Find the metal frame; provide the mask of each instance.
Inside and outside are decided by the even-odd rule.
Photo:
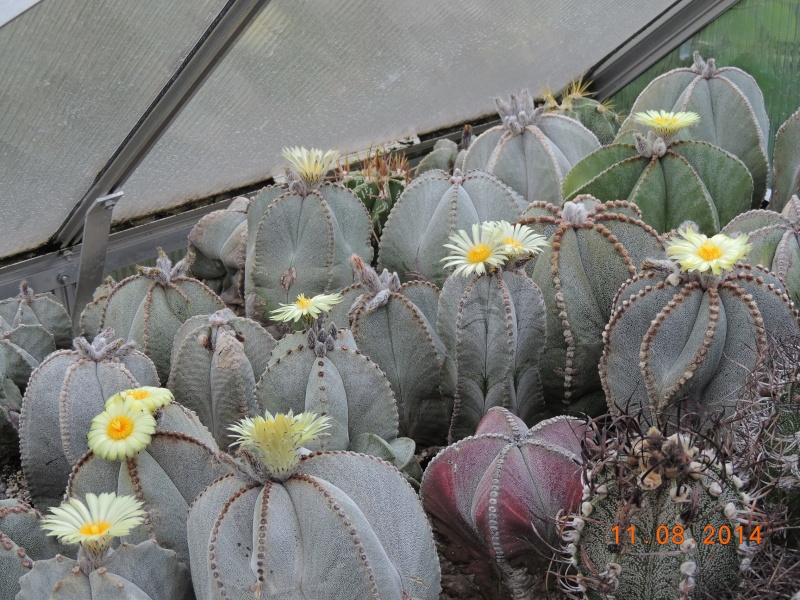
[[[3,0],[0,4],[0,28],[9,23],[43,0]]]

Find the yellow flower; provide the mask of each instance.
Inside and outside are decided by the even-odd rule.
[[[106,407],[105,411],[95,417],[92,421],[88,435],[88,444],[95,454],[107,460],[123,460],[134,455],[146,447],[149,443],[156,427],[156,421],[152,413],[139,407],[137,400],[130,396],[118,396],[112,398]]]
[[[486,272],[488,267],[494,268],[503,265],[507,258],[504,252],[505,245],[501,242],[494,227],[479,228],[478,224],[472,224],[472,238],[469,237],[466,231],[462,230],[449,238],[452,244],[444,244],[444,247],[453,251],[450,255],[442,259],[446,267],[457,267],[453,272],[453,277],[459,274],[470,276],[473,272],[480,275]]]
[[[488,233],[496,235],[503,247],[504,254],[510,259],[519,258],[525,256],[536,256],[548,243],[542,235],[537,234],[528,226],[520,224],[512,225],[505,221],[498,221],[496,222],[487,222],[482,224],[482,228],[486,229]]]
[[[305,182],[310,185],[315,185],[321,182],[324,177],[333,164],[339,157],[338,151],[330,150],[324,153],[319,149],[313,149],[309,150],[302,147],[295,147],[293,148],[284,148],[282,152],[283,157],[287,159]]]
[[[270,315],[272,319],[286,322],[292,320],[296,322],[301,318],[315,319],[324,311],[328,311],[343,299],[340,293],[326,295],[322,294],[309,298],[302,294],[299,295],[294,303],[286,304],[280,304],[280,308],[271,311]]]
[[[58,507],[50,508],[51,514],[44,518],[41,526],[49,535],[58,537],[61,542],[71,544],[80,544],[95,558],[99,557],[109,548],[113,538],[127,535],[132,529],[140,524],[145,513],[140,502],[132,496],[118,496],[114,493],[103,493],[98,496],[92,493],[86,493],[86,505],[74,498]]]
[[[669,256],[679,263],[682,271],[697,271],[701,272],[710,271],[715,275],[719,275],[723,269],[729,269],[749,252],[753,246],[747,243],[748,239],[747,234],[732,238],[720,233],[710,238],[690,229],[677,231],[681,237],[668,242],[666,251]]]
[[[116,394],[107,400],[105,405],[106,409],[115,399],[129,397],[136,401],[134,405],[141,409],[153,413],[160,408],[168,405],[175,400],[172,392],[167,389],[149,386],[143,386],[143,387],[125,390]]]
[[[315,413],[304,412],[295,416],[291,410],[286,414],[279,413],[274,416],[267,410],[264,417],[246,418],[228,428],[234,432],[236,440],[231,444],[251,449],[272,474],[280,478],[291,475],[299,460],[297,451],[307,442],[319,438],[330,425],[330,418],[326,416],[318,417]]]
[[[671,112],[650,110],[633,114],[634,121],[641,123],[649,127],[659,136],[666,139],[670,138],[681,129],[698,123],[700,119],[699,115],[693,112]]]

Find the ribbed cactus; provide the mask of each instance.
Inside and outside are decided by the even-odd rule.
[[[502,406],[530,425],[545,417],[539,363],[546,336],[546,310],[541,290],[522,270],[498,268],[492,272],[465,277],[454,275],[448,278],[441,290],[437,320],[437,330],[446,350],[441,389],[444,397],[452,400],[454,405],[448,438],[451,443],[473,434],[482,418],[492,406]]]
[[[153,538],[161,546],[175,551],[179,560],[188,564],[189,558],[186,537],[186,516],[188,507],[207,484],[231,471],[220,458],[218,449],[210,433],[200,422],[195,414],[177,403],[172,403],[156,412],[156,429],[145,449],[121,460],[107,460],[102,457],[102,449],[88,451],[74,466],[66,489],[66,497],[84,500],[87,493],[114,492],[118,495],[132,495],[141,503],[145,514],[143,523],[130,531],[124,538],[125,542],[136,543]]]
[[[628,424],[620,433],[605,429],[603,440],[592,447],[583,471],[584,484],[581,509],[563,519],[563,545],[562,586],[565,591],[592,600],[695,600],[714,596],[735,587],[749,563],[750,557],[768,535],[767,523],[755,505],[757,492],[746,493],[744,479],[735,474],[729,457],[705,442],[708,438],[687,432],[675,433],[666,438],[655,426],[644,432]]]
[[[40,324],[20,324],[13,327],[0,316],[0,379],[5,378],[14,383],[20,390],[24,390],[32,372],[41,362],[48,355],[56,350],[53,335]]]
[[[354,252],[369,262],[372,258],[370,217],[364,205],[354,193],[343,186],[323,182],[324,175],[339,154],[330,152],[323,156],[321,151],[297,149],[283,153],[296,167],[289,170],[289,190],[275,198],[263,212],[255,227],[249,217],[248,245],[245,286],[247,316],[260,318],[301,291],[310,295],[339,290],[352,282],[348,259]],[[263,202],[256,198],[259,204],[252,208],[259,215]]]
[[[90,344],[81,337],[74,341],[75,350],[64,350],[51,354],[33,373],[23,401],[20,423],[20,438],[23,467],[31,493],[37,506],[52,506],[58,504],[64,492],[71,467],[88,451],[87,436],[92,419],[102,410],[108,398],[121,391],[142,386],[158,386],[158,378],[154,365],[145,355],[120,339],[114,340],[114,331],[104,330]]]
[[[14,383],[0,372],[0,457],[9,454],[17,454],[19,449],[18,440],[19,414],[22,406],[22,395]]]
[[[729,152],[704,141],[675,140],[682,129],[692,122],[692,113],[670,113],[660,117],[650,118],[642,112],[633,117],[645,120],[652,126],[646,137],[636,131],[634,143],[616,143],[599,149],[578,162],[564,179],[563,190],[565,200],[572,200],[583,194],[590,194],[602,201],[627,200],[636,203],[641,209],[643,221],[662,233],[675,229],[688,220],[695,222],[705,234],[712,235],[737,215],[751,208],[753,182],[745,164]]]
[[[800,194],[800,108],[778,129],[776,134],[773,158],[774,179],[769,208],[778,211],[783,211],[790,199]]]
[[[40,529],[41,513],[28,505],[16,500],[0,500],[0,600],[13,600],[19,590],[19,578],[30,571],[35,561],[51,559],[61,550],[61,546],[49,537]]]
[[[107,300],[112,290],[118,284],[110,275],[95,291],[93,295],[93,299],[82,311],[80,319],[81,335],[90,341],[101,331],[100,325]]]
[[[613,142],[622,121],[621,115],[613,110],[613,105],[606,101],[600,102],[592,98],[593,94],[589,92],[590,82],[585,82],[581,78],[570,83],[561,96],[560,104],[551,92],[546,92],[544,96],[544,106],[546,112],[561,114],[579,121],[597,137],[601,145],[607,145]]]
[[[135,343],[155,363],[160,381],[167,381],[170,369],[170,356],[174,337],[181,325],[192,316],[209,314],[226,307],[221,299],[206,286],[197,280],[184,275],[191,265],[193,258],[191,254],[173,266],[165,253],[159,248],[159,256],[155,267],[138,267],[139,274],[125,279],[113,288],[107,300],[101,323],[102,328],[111,328],[120,336]]]
[[[443,171],[428,171],[416,179],[408,186],[390,215],[381,238],[378,261],[379,268],[398,273],[402,281],[413,279],[424,279],[438,286],[442,285],[448,275],[441,262],[447,253],[443,246],[451,235],[480,222],[498,220],[517,221],[526,205],[525,200],[496,177],[481,171],[455,172],[452,176]]]
[[[257,382],[267,366],[270,354],[276,343],[270,334],[254,321],[234,315],[230,309],[224,309],[211,315],[195,316],[185,322],[175,336],[168,387],[175,395],[177,401],[195,412],[202,423],[208,427],[220,447],[226,450],[230,442],[228,427],[243,417],[260,412],[253,396]]]
[[[760,264],[771,270],[782,279],[790,296],[797,305],[800,300],[800,198],[796,195],[784,204],[781,214],[771,210],[759,210],[749,211],[733,219],[722,231],[727,234],[744,233],[748,234],[752,249],[745,258],[746,262],[753,265]]]
[[[526,90],[518,95],[512,94],[508,103],[497,97],[496,104],[503,124],[492,128],[482,134],[471,144],[464,161],[464,169],[481,169],[490,172],[523,196],[526,202],[542,201],[560,204],[562,197],[562,183],[567,172],[583,158],[600,147],[596,136],[576,120],[557,114],[546,113],[543,107],[535,108],[533,99]]]
[[[437,600],[440,590],[440,571],[429,525],[416,494],[395,469],[384,461],[352,452],[323,452],[299,458],[300,446],[308,446],[324,426],[307,413],[300,415],[269,415],[244,421],[237,429],[241,472],[226,476],[209,485],[190,508],[187,523],[193,583],[198,600],[295,598],[300,599],[347,598],[352,600],[417,598],[421,600]]]
[[[675,69],[656,78],[643,90],[633,105],[630,115],[622,125],[616,141],[633,143],[633,132],[646,133],[645,129],[634,120],[635,113],[649,110],[690,111],[700,115],[700,121],[677,138],[707,142],[721,148],[737,157],[745,164],[753,179],[752,208],[759,208],[769,184],[769,170],[767,143],[770,129],[763,96],[756,82],[749,74],[735,67],[717,67],[713,58],[705,62],[699,52],[694,52],[694,63],[691,67]]]
[[[691,251],[682,250],[679,260],[684,268],[705,257],[716,274],[705,270],[681,271],[673,261],[656,261],[648,263],[641,272],[622,285],[614,301],[614,310],[604,333],[604,349],[600,364],[600,376],[612,413],[627,406],[632,411],[642,410],[648,420],[690,411],[705,416],[716,410],[731,414],[741,390],[769,338],[800,334],[799,316],[778,277],[763,268],[734,263],[748,250],[741,238],[732,240],[720,234],[708,240],[688,230],[685,234],[692,242],[680,242],[681,246],[694,245]],[[667,253],[672,253],[673,240],[668,242]]]
[[[12,328],[23,324],[28,325],[42,325],[53,337],[57,348],[69,348],[73,339],[71,319],[65,308],[52,293],[38,294],[23,281],[20,287],[20,294],[16,297],[0,301],[0,318],[4,319]]]
[[[597,369],[603,346],[603,330],[611,315],[613,299],[620,285],[637,273],[645,259],[664,256],[663,243],[658,234],[640,219],[641,213],[636,205],[623,201],[601,203],[591,196],[581,195],[559,207],[538,201],[529,206],[520,222],[548,238],[549,245],[526,266],[526,271],[543,292],[547,318],[547,349],[540,358],[540,370],[546,403],[552,413],[558,414],[566,410],[598,415],[606,411],[606,403]]]
[[[436,331],[436,319],[439,291],[433,284],[418,281],[401,284],[398,276],[385,270],[380,276],[358,257],[353,256],[351,262],[357,283],[342,291],[343,301],[331,310],[330,320],[340,323],[350,322],[350,329],[359,349],[380,367],[390,382],[398,406],[400,435],[411,437],[422,445],[442,444],[445,440],[452,408],[440,395],[439,387],[445,350]]]
[[[467,150],[474,139],[471,125],[465,125],[462,134],[460,142],[457,143],[449,139],[441,139],[437,141],[430,153],[423,158],[415,168],[415,176],[418,176],[425,172],[432,170],[443,170],[452,173],[454,169],[464,170],[464,162]]]
[[[489,410],[479,425],[474,437],[468,437],[441,451],[426,468],[420,493],[425,509],[462,559],[470,562],[469,572],[476,574],[476,582],[487,592],[497,587],[496,580],[501,579],[512,598],[531,598],[536,575],[549,561],[550,549],[560,540],[555,518],[561,513],[576,509],[582,493],[579,466],[584,424],[577,419],[562,416],[541,422],[529,430],[521,420],[502,408],[494,407]]]
[[[247,212],[250,200],[238,196],[225,210],[217,210],[202,217],[189,233],[189,250],[196,255],[191,267],[192,276],[204,281],[218,293],[226,304],[243,307],[244,277],[247,237]],[[217,286],[209,285],[212,280],[218,282]]]

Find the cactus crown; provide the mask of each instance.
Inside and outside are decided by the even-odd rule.
[[[694,62],[691,68],[691,70],[705,79],[712,79],[716,74],[716,68],[715,59],[711,58],[705,61],[698,50],[693,53],[693,58]]]
[[[335,342],[338,336],[338,329],[332,321],[326,329],[322,323],[327,313],[323,313],[310,327],[308,333],[308,340],[309,348],[313,349],[317,357],[321,358],[326,356],[327,351],[332,351],[335,346]]]
[[[73,342],[74,347],[80,357],[97,362],[102,362],[111,360],[116,358],[120,359],[134,351],[136,347],[135,343],[131,342],[126,342],[123,338],[114,339],[114,329],[107,328],[98,333],[98,334],[91,343],[82,337],[75,338]]]
[[[195,257],[194,253],[190,252],[181,260],[173,266],[171,261],[162,248],[158,247],[159,256],[154,267],[149,267],[137,266],[137,270],[139,274],[154,280],[163,286],[169,285],[172,280],[184,276],[191,266],[194,261]]]
[[[400,278],[396,272],[391,274],[385,267],[380,275],[357,255],[353,254],[349,260],[353,269],[354,277],[361,285],[367,289],[366,293],[358,296],[350,307],[349,315],[352,319],[352,311],[364,300],[365,296],[370,296],[364,306],[365,314],[369,314],[378,308],[386,305],[392,294],[398,291],[401,286]]]
[[[19,298],[29,303],[33,301],[35,294],[33,289],[28,285],[27,281],[22,281],[20,285],[20,294]]]
[[[524,90],[518,94],[511,94],[509,101],[506,101],[499,97],[495,99],[496,105],[504,127],[511,133],[520,134],[529,126],[537,123],[544,111],[544,107],[535,108],[534,101],[528,90]]]

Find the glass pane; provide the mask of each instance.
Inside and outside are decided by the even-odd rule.
[[[549,0],[461,1],[399,0],[301,1],[273,0],[171,127],[124,187],[125,195],[113,213],[117,221],[170,208],[194,199],[253,183],[282,170],[281,147],[303,145],[353,152],[413,134],[420,134],[495,112],[492,97],[528,88],[537,93],[548,85],[558,88],[591,67],[672,4],[672,0]]]
[[[746,71],[756,79],[764,95],[770,123],[769,152],[771,156],[775,133],[782,123],[795,112],[800,104],[800,3],[795,0],[741,0],[740,2],[681,45],[613,97],[614,104],[627,112],[646,85],[657,76],[674,68],[692,66],[692,53],[698,49],[705,59],[715,58],[718,66],[736,66]]]
[[[0,258],[40,246],[52,236],[165,84],[222,7],[225,0],[45,0],[0,29],[0,216],[4,234],[0,239]]]

